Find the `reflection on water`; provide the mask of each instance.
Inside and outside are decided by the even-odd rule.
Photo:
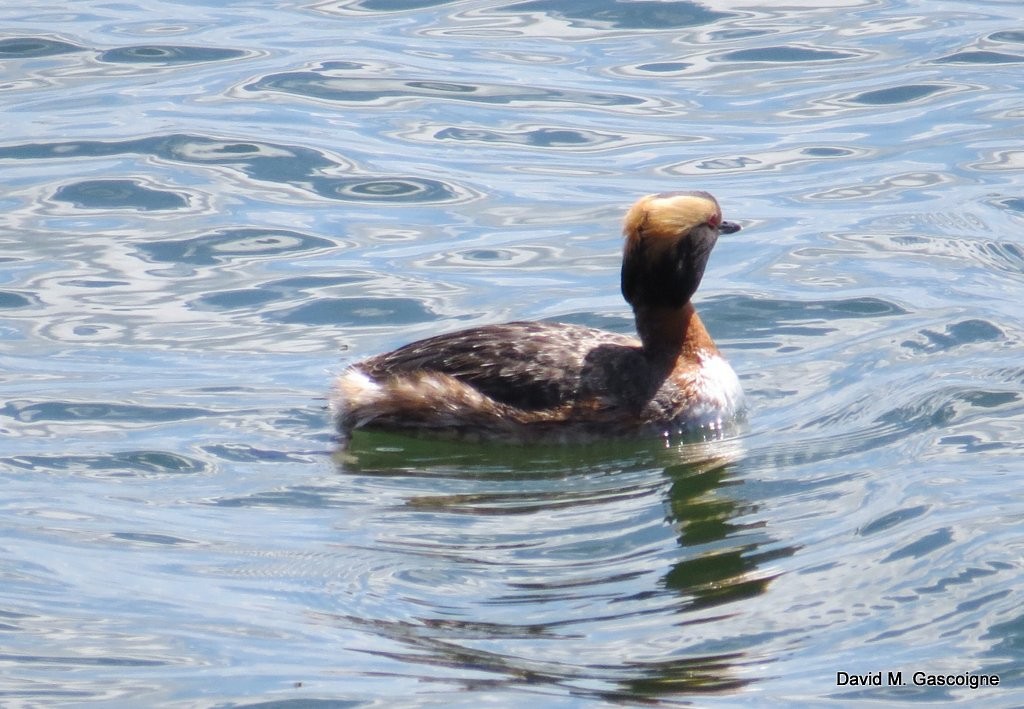
[[[226,48],[159,45],[140,45],[142,46],[121,47],[101,52],[98,56],[99,61],[112,63],[179,64],[188,64],[235,59],[246,56],[245,52]]]
[[[56,190],[53,199],[60,201],[69,202],[79,209],[111,209],[170,210],[187,207],[189,201],[180,195],[167,191],[150,188],[131,180],[89,180],[62,186]]]
[[[226,142],[202,136],[170,135],[115,143],[95,141],[26,145],[0,148],[0,159],[13,158],[36,160],[47,157],[57,158],[114,156],[127,154],[146,155],[171,161],[199,164],[219,164],[242,173],[246,178],[290,185],[308,190],[321,197],[335,199],[440,202],[466,198],[467,192],[462,188],[416,177],[375,178],[367,177],[340,177],[330,173],[352,169],[351,165],[336,161],[316,151],[282,145]],[[96,209],[126,207],[145,209],[165,209],[187,204],[179,197],[147,188],[126,180],[94,180],[61,187],[53,197],[58,200],[71,201],[79,207]]]
[[[352,447],[336,455],[340,474],[357,479],[365,494],[390,500],[382,509],[392,527],[375,548],[408,560],[402,567],[403,597],[440,596],[443,619],[422,608],[402,620],[334,614],[323,619],[340,626],[365,629],[392,639],[401,647],[384,654],[391,659],[454,670],[474,669],[501,684],[523,681],[572,689],[573,693],[609,699],[640,694],[649,697],[687,692],[719,692],[739,688],[749,681],[733,669],[758,662],[731,637],[708,640],[699,629],[735,604],[766,592],[775,573],[768,564],[796,550],[780,544],[757,518],[759,506],[742,493],[743,481],[735,477],[733,464],[745,455],[741,441],[687,444],[661,450],[642,444],[577,448],[438,444],[375,433],[354,437]],[[653,660],[642,647],[625,653],[613,649],[636,623],[647,628],[649,643],[668,643],[676,650],[673,660]],[[572,637],[591,637],[590,643],[570,657],[544,647]],[[674,620],[658,630],[649,621],[669,612]],[[500,639],[504,647],[481,651],[489,639]]]
[[[340,77],[317,72],[291,73],[267,77],[247,87],[251,91],[277,91],[325,101],[344,103],[369,102],[399,107],[408,101],[435,100],[449,100],[476,103],[548,107],[552,104],[569,104],[575,107],[634,106],[643,102],[632,96],[564,91],[508,85],[464,84],[447,81],[384,79],[377,76],[379,70],[367,71],[370,67],[354,66],[337,67],[331,66],[324,69],[335,72],[344,71]]]
[[[0,560],[1,693],[10,704],[211,705],[263,704],[591,706],[801,704],[868,699],[887,706],[955,701],[1017,707],[1023,685],[1019,468],[1024,410],[1020,307],[1024,268],[1020,79],[1024,39],[1016,4],[941,0],[920,8],[859,0],[768,7],[761,3],[378,0],[331,0],[270,7],[215,2],[114,4],[86,0],[63,10],[6,2],[0,10],[4,134],[0,142],[0,480],[4,489]],[[324,401],[331,377],[349,361],[445,330],[518,318],[562,321],[632,332],[618,284],[621,213],[641,193],[709,189],[744,231],[718,243],[698,299],[701,316],[741,378],[752,408],[747,431],[731,439],[666,447],[663,440],[557,448],[477,446],[364,435],[339,452]],[[836,686],[838,672],[999,673],[999,688]]]

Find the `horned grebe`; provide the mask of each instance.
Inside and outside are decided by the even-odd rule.
[[[705,192],[676,192],[644,196],[627,213],[624,225],[625,242],[621,274],[621,293],[633,308],[639,339],[578,325],[541,322],[520,322],[483,326],[427,338],[353,364],[338,377],[329,400],[333,416],[343,440],[359,428],[478,440],[558,442],[639,435],[649,431],[667,436],[695,431],[714,432],[741,413],[744,396],[737,376],[719,352],[691,303],[719,234],[739,231],[739,225],[724,221],[716,198]]]

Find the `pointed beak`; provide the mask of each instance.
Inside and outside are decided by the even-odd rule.
[[[736,223],[727,221],[722,221],[719,225],[718,229],[720,233],[725,234],[731,234],[737,232],[741,229],[740,225]]]

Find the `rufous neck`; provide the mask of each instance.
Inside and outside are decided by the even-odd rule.
[[[641,340],[645,354],[655,360],[669,362],[674,362],[679,359],[695,359],[698,352],[716,353],[717,349],[692,304],[688,302],[678,307],[654,306],[639,306],[634,308],[637,330]]]

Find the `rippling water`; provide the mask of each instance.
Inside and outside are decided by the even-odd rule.
[[[764,3],[374,0],[290,4],[203,2],[6,4],[0,10],[0,86],[5,130],[0,138],[0,483],[4,492],[0,556],[0,696],[5,705],[543,706],[931,704],[943,700],[997,707],[1024,704],[1024,535],[1022,502],[1024,226],[1024,11],[1017,1]],[[322,397],[343,362],[432,333],[513,318],[556,319],[631,331],[618,291],[618,221],[631,200],[650,191],[710,189],[745,230],[719,242],[699,297],[702,316],[741,376],[753,408],[748,432],[733,440],[665,449],[655,441],[581,448],[477,448],[368,435],[337,451]],[[912,673],[997,675],[998,688],[915,686]],[[839,673],[882,672],[883,687],[840,684]],[[886,686],[889,672],[901,672],[906,686]]]

